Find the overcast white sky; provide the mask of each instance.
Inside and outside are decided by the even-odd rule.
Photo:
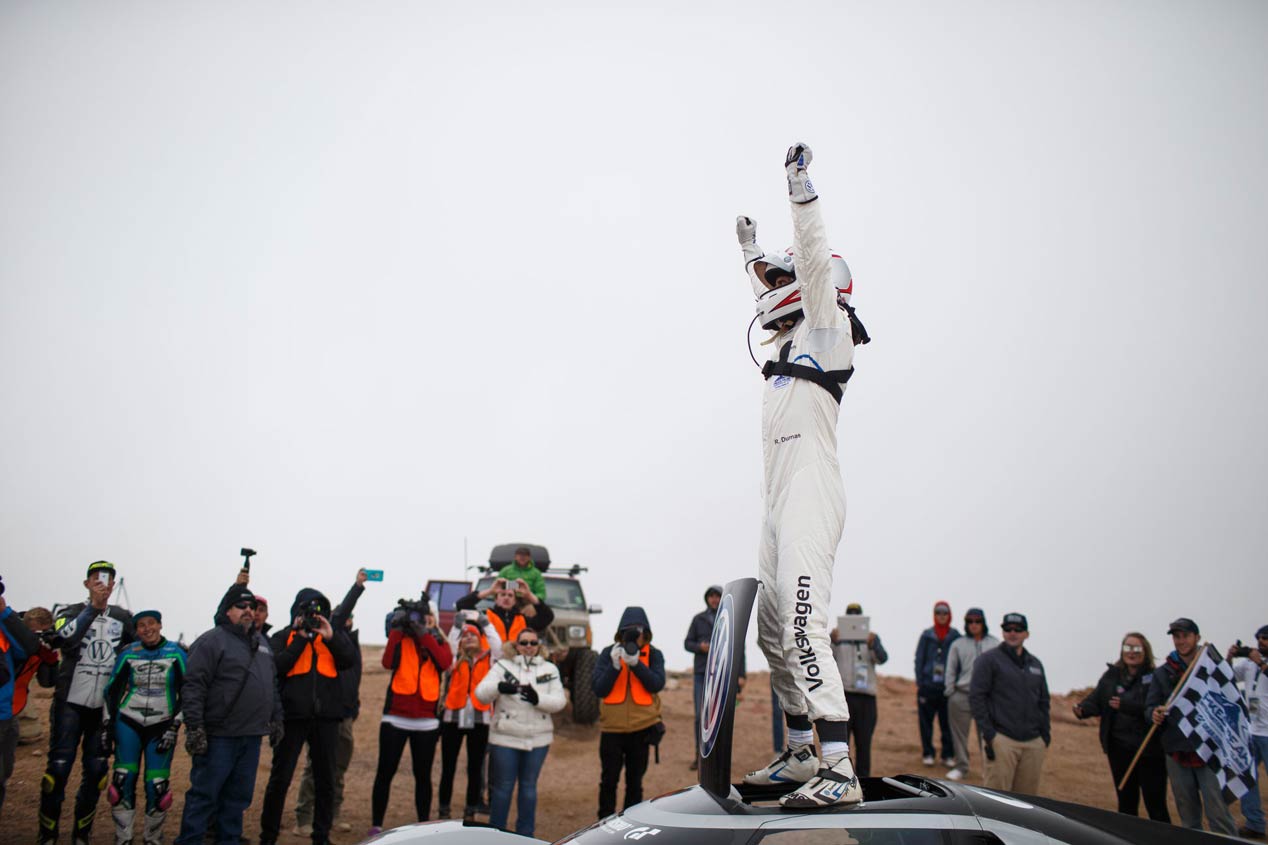
[[[644,604],[671,668],[690,665],[680,642],[706,584],[754,574],[760,508],[759,377],[743,346],[753,304],[732,229],[736,213],[752,215],[768,250],[792,238],[781,161],[790,142],[809,141],[830,236],[855,273],[855,302],[875,340],[859,353],[839,424],[849,512],[837,563],[833,615],[861,600],[892,654],[889,671],[906,675],[935,599],[984,607],[995,630],[1004,611],[1024,611],[1055,690],[1093,683],[1127,629],[1143,629],[1162,652],[1168,620],[1190,614],[1221,647],[1268,621],[1264,601],[1268,258],[1268,4],[1258,2],[572,3],[461,4],[7,2],[0,9],[0,553],[9,599],[18,607],[79,599],[85,564],[101,557],[118,563],[134,607],[159,606],[170,634],[203,630],[245,544],[258,549],[254,586],[281,608],[308,584],[340,596],[360,564],[387,570],[360,606],[369,642],[379,613],[432,577],[461,577],[465,537],[474,563],[495,543],[529,539],[591,569],[584,582],[605,639],[625,604]]]

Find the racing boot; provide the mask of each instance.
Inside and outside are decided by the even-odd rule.
[[[811,779],[819,768],[819,763],[813,745],[791,745],[764,768],[746,774],[742,782],[750,785],[793,784],[801,784]]]
[[[823,767],[818,769],[814,776],[798,788],[780,799],[781,806],[791,809],[812,809],[837,805],[856,804],[863,801],[862,790],[848,754],[843,754],[835,758],[825,758]]]
[[[133,841],[135,808],[125,803],[119,803],[111,809],[114,825],[116,845],[127,845]]]
[[[163,833],[163,827],[167,813],[166,809],[147,811],[145,815],[143,838],[144,845],[163,845],[164,840]]]

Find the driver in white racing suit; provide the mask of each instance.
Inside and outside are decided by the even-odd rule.
[[[842,683],[831,649],[828,618],[834,557],[845,523],[845,494],[837,454],[836,429],[843,389],[852,372],[854,345],[869,340],[848,303],[852,288],[848,266],[828,246],[817,196],[807,174],[812,151],[800,143],[789,150],[785,160],[794,229],[794,247],[783,253],[766,256],[756,244],[756,224],[748,217],[737,218],[737,233],[754,290],[762,327],[774,332],[772,357],[762,370],[766,380],[763,399],[764,519],[759,550],[758,640],[771,668],[771,680],[788,725],[788,747],[767,766],[746,776],[745,783],[801,785],[780,800],[785,807],[807,808],[860,802],[862,793],[849,756],[847,726],[849,716]],[[821,765],[813,746],[813,727],[817,729],[823,757]]]

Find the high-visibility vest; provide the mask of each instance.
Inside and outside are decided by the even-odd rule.
[[[480,702],[473,694],[474,689],[489,672],[491,665],[491,657],[487,656],[475,662],[473,669],[467,660],[460,660],[452,671],[450,676],[448,693],[445,700],[445,709],[452,711],[463,710],[469,698],[477,711],[488,711],[492,705]]]
[[[15,717],[24,709],[28,699],[29,685],[39,668],[42,662],[40,655],[38,653],[27,659],[15,681],[12,703],[12,712]]]
[[[486,615],[494,626],[496,630],[499,634],[503,643],[512,642],[517,638],[519,632],[523,630],[526,626],[525,617],[521,614],[516,614],[511,624],[509,633],[500,616],[491,608],[486,611]]]
[[[405,638],[400,643],[397,664],[392,680],[391,691],[395,694],[410,696],[417,693],[426,701],[436,702],[439,698],[440,678],[432,659],[421,660],[418,648],[412,638]]]
[[[313,665],[313,656],[315,652],[318,673],[324,677],[333,678],[337,677],[337,672],[333,656],[321,635],[317,634],[309,644],[311,648],[305,648],[287,675],[288,677],[310,673]],[[287,639],[288,647],[293,640],[297,632],[292,631]]]
[[[619,675],[610,692],[602,701],[607,704],[619,704],[625,700],[627,685],[635,703],[639,705],[649,705],[653,703],[653,698],[651,693],[647,691],[640,679],[633,673],[628,665],[622,663]],[[649,665],[649,647],[644,646],[639,655],[640,661],[645,666]],[[618,643],[614,648],[620,648]]]

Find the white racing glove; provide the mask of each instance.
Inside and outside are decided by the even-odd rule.
[[[762,257],[764,253],[756,243],[756,222],[747,216],[737,216],[736,221],[736,235],[742,250],[744,260],[746,265]]]
[[[614,668],[618,670],[621,668],[622,662],[621,655],[625,652],[617,646],[614,645],[610,653],[610,658]]]
[[[639,661],[639,655],[637,652],[633,654],[627,653],[624,649],[620,649],[620,658],[627,666],[634,667]]]
[[[801,204],[812,202],[817,198],[817,194],[809,178],[807,170],[812,158],[812,151],[806,144],[799,142],[787,150],[785,165],[788,181],[790,202]]]

